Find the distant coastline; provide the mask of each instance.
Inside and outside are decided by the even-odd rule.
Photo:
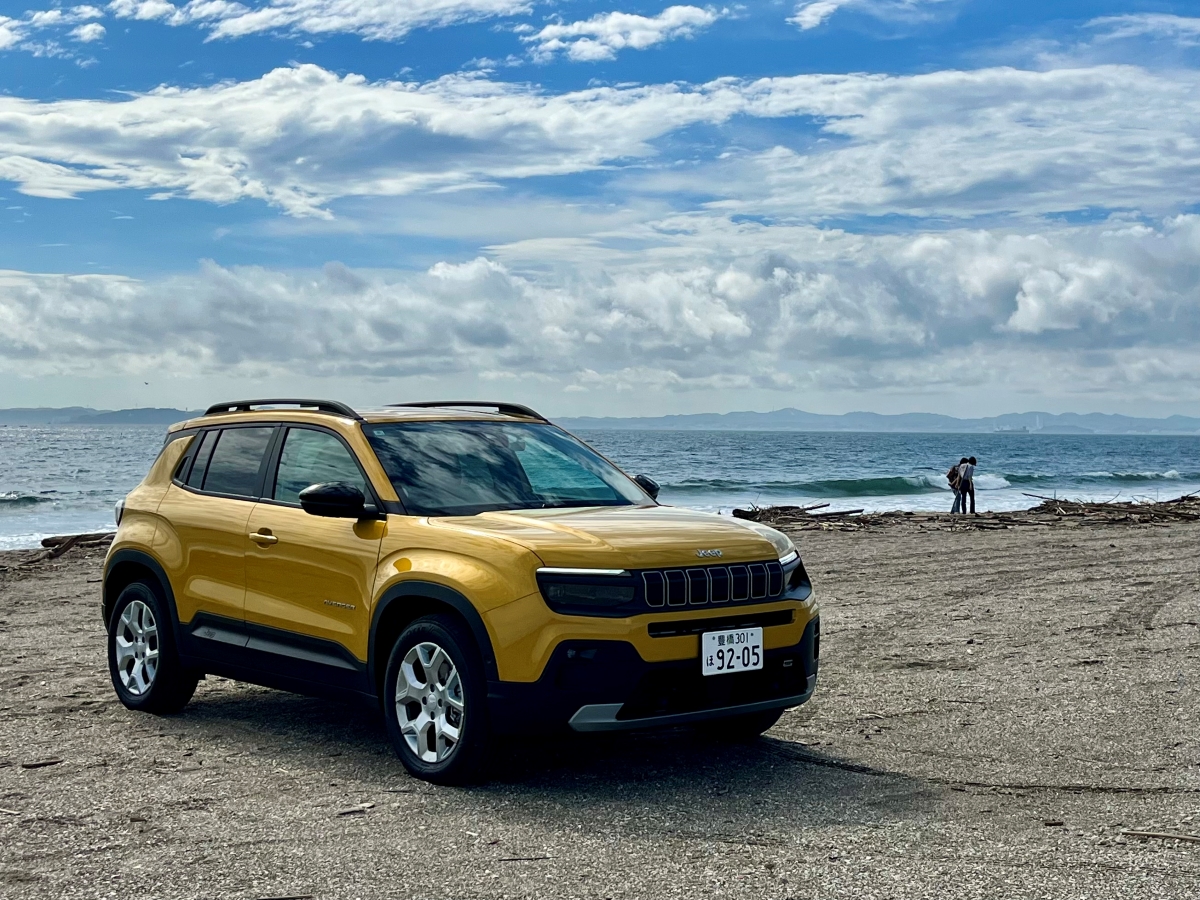
[[[1149,435],[1200,435],[1200,418],[1177,415],[1165,418],[1142,418],[1100,413],[1082,414],[1073,413],[1053,414],[1042,412],[1013,413],[992,417],[968,419],[930,413],[911,413],[888,415],[865,412],[853,412],[840,415],[815,414],[792,408],[768,412],[741,412],[622,418],[612,417],[579,417],[556,419],[557,423],[570,430],[661,430],[843,432],[936,434],[941,433],[995,434],[1009,436],[1040,435],[1136,434]]]
[[[169,425],[203,414],[202,410],[189,411],[170,408],[142,408],[115,410],[100,410],[84,407],[62,408],[22,408],[0,409],[0,425],[31,425],[35,426],[58,425]]]
[[[1096,413],[1091,414],[1030,412],[971,419],[929,413],[881,414],[857,411],[840,415],[815,414],[792,408],[766,412],[707,413],[650,417],[567,417],[554,420],[568,430],[743,431],[849,432],[882,433],[946,433],[993,434],[1012,436],[1035,435],[1139,434],[1146,435],[1200,435],[1200,418],[1176,415],[1165,418],[1145,418]],[[0,409],[0,425],[167,425],[201,415],[203,411],[166,408],[145,408],[105,410],[84,407]]]

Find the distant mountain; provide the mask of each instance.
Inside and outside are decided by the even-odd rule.
[[[111,411],[80,407],[63,408],[25,408],[0,410],[0,425],[168,425],[199,415],[203,412],[163,408],[145,408]]]
[[[841,415],[812,414],[792,407],[764,413],[747,411],[721,414],[711,413],[654,417],[581,417],[556,419],[557,423],[571,430],[728,430],[944,433],[1073,434],[1200,434],[1200,418],[1177,415],[1159,419],[1130,417],[1121,415],[1029,412],[974,419],[962,419],[939,414],[915,413],[888,415],[865,412],[853,412]],[[156,408],[129,409],[112,411],[80,407],[0,409],[0,425],[167,425],[200,415],[203,411]]]
[[[938,414],[912,413],[893,415],[859,412],[836,415],[815,414],[792,408],[768,412],[735,412],[723,414],[700,414],[629,418],[585,417],[556,419],[557,423],[570,430],[740,430],[956,433],[1104,434],[1200,434],[1200,418],[1177,415],[1161,419],[1142,418],[1105,414],[1052,414],[1040,412],[1018,413],[975,419],[962,419]]]

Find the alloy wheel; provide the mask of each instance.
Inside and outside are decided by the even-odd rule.
[[[424,763],[440,763],[449,758],[459,744],[465,713],[463,688],[458,670],[450,656],[438,644],[426,641],[414,645],[405,655],[397,676],[396,691],[396,710],[401,732],[410,750]]]
[[[160,649],[157,624],[153,613],[149,606],[140,600],[134,599],[124,609],[118,621],[113,638],[116,652],[116,667],[123,687],[133,696],[141,696],[150,691],[157,673]]]

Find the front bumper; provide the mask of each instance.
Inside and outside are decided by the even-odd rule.
[[[698,658],[666,662],[645,662],[631,643],[620,641],[564,641],[556,649],[540,680],[532,683],[494,682],[489,685],[489,711],[493,729],[503,734],[568,727],[577,731],[610,731],[670,727],[704,720],[797,706],[810,698],[817,680],[820,628],[819,617],[808,622],[799,643],[765,651],[763,670],[726,675],[702,676]]]

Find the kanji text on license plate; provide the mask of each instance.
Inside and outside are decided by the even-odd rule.
[[[701,652],[702,674],[706,676],[763,669],[763,628],[757,627],[702,633],[701,638]]]

